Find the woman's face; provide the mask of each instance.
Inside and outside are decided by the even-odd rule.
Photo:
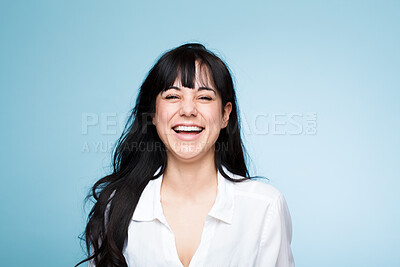
[[[221,129],[227,126],[230,113],[233,105],[229,102],[224,106],[224,112],[221,112],[222,108],[222,104],[221,97],[210,79],[206,79],[211,75],[205,75],[200,72],[197,64],[196,72],[195,87],[191,88],[183,87],[180,82],[180,79],[176,79],[175,83],[170,87],[160,93],[156,99],[156,112],[153,118],[153,123],[156,127],[158,135],[167,148],[167,155],[176,157],[181,160],[188,161],[195,160],[207,155],[212,156],[214,152],[215,143],[218,138]]]

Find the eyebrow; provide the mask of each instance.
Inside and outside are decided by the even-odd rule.
[[[197,90],[199,91],[204,90],[211,91],[216,95],[217,95],[215,90],[209,87],[203,86],[201,88],[200,86]],[[168,87],[169,88],[163,90],[162,92],[164,92],[171,89],[181,90],[181,88],[175,86],[172,86]]]

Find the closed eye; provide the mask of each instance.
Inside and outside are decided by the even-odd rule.
[[[170,95],[165,97],[167,99],[174,99],[179,98],[175,95]]]
[[[212,100],[212,98],[211,97],[203,96],[204,97],[200,97],[200,99],[207,100]]]

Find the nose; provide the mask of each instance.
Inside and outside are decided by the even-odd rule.
[[[193,116],[197,116],[197,109],[196,104],[193,100],[189,99],[183,101],[180,108],[180,115],[183,116],[187,116],[189,117],[193,115]]]

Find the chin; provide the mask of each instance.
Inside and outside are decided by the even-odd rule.
[[[172,151],[171,151],[174,156],[175,157],[181,160],[185,161],[189,161],[196,160],[207,154],[202,150],[200,150],[195,148],[185,147],[185,146]]]

